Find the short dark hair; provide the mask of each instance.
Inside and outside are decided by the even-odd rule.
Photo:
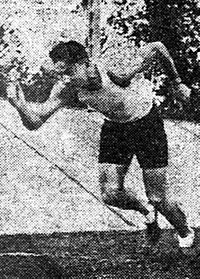
[[[88,59],[88,55],[83,45],[75,41],[72,41],[72,40],[68,42],[61,42],[56,45],[49,53],[50,58],[52,59],[54,63],[58,61],[66,61],[71,64],[79,62],[79,61],[84,59]]]

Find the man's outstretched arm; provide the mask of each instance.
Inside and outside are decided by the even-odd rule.
[[[27,129],[32,130],[38,129],[45,121],[61,107],[65,106],[70,108],[70,100],[68,102],[59,97],[62,90],[65,89],[65,84],[59,81],[53,86],[50,96],[45,103],[35,103],[27,102],[24,97],[24,93],[19,83],[20,82],[14,82],[9,85],[7,89],[8,97],[9,102],[17,109],[21,118],[23,123]],[[71,103],[71,108],[73,105],[73,100]],[[68,92],[65,93],[68,94]]]

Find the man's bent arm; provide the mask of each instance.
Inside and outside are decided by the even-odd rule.
[[[146,47],[142,48],[141,49],[141,54],[144,58],[144,61],[146,61],[148,67],[149,63],[154,56],[157,60],[158,59],[169,78],[170,78],[172,87],[171,90],[174,97],[179,99],[182,101],[188,101],[190,96],[191,90],[184,84],[182,82],[176,69],[175,64],[170,54],[165,46],[160,42],[156,42],[146,45]],[[150,50],[148,55],[148,49]]]
[[[61,107],[61,102],[59,101],[53,101],[47,100],[44,104],[40,104],[28,103],[28,105],[23,105],[19,107],[17,107],[17,109],[19,113],[23,123],[27,129],[28,128],[30,130],[35,130],[39,128],[43,123]]]
[[[165,46],[165,45],[160,42],[156,42],[151,44],[156,51],[156,53],[162,66],[166,73],[169,77],[171,81],[173,81],[179,78],[180,79],[179,75],[175,66],[175,64],[170,54]]]
[[[173,60],[169,52],[163,43],[159,42],[152,42],[154,43],[150,43],[145,46],[140,48],[138,52],[139,57],[141,61],[140,65],[129,74],[129,78],[133,78],[136,71],[137,72],[141,72],[146,70],[150,67],[152,66],[152,61],[154,58],[158,59],[166,73],[172,81],[180,77],[177,71]]]
[[[166,73],[169,77],[171,81],[172,85],[172,94],[177,98],[183,101],[188,101],[190,96],[191,90],[184,84],[182,82],[177,71],[173,60],[166,47],[160,42],[153,42],[155,43],[150,43],[145,46],[140,48],[138,52],[138,57],[136,65],[131,71],[131,72],[123,76],[118,76],[111,72],[108,72],[108,75],[113,82],[121,87],[125,87],[129,85],[131,80],[135,75],[137,73],[142,72],[146,70],[151,66],[154,59],[158,59]]]
[[[45,103],[35,103],[27,102],[24,97],[24,94],[21,87],[19,83],[15,85],[13,84],[8,87],[8,97],[10,102],[18,111],[22,120],[22,121],[26,128],[30,130],[38,129],[52,114],[65,105],[63,101],[63,100],[58,97],[59,94],[63,88],[63,86],[59,84],[54,85],[49,98]]]
[[[121,75],[123,76],[118,76],[113,73],[109,70],[107,74],[114,83],[123,87],[125,87],[129,85],[131,81],[131,80],[137,73],[142,72],[146,70],[152,66],[152,62],[155,57],[158,58],[162,66],[170,78],[172,80],[176,80],[177,78],[180,84],[180,79],[173,60],[166,47],[160,42],[152,42],[154,43],[150,43],[145,46],[140,48],[138,52],[138,56],[136,59],[136,63],[134,68],[127,74]]]
[[[172,87],[171,88],[172,93],[173,97],[174,97],[181,100],[181,101],[188,102],[190,97],[191,91],[191,89],[189,88],[184,84],[182,82],[181,78],[180,78],[175,66],[174,62],[166,47],[160,42],[155,42],[154,44],[153,42],[153,46],[156,50],[156,53],[163,68],[170,79]]]

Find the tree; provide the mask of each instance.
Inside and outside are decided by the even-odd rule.
[[[185,110],[188,114],[195,116],[197,121],[199,116],[200,90],[200,37],[199,33],[200,27],[200,6],[199,1],[187,0],[178,0],[174,1],[170,0],[145,0],[147,7],[147,18],[149,22],[150,30],[149,39],[152,41],[160,41],[165,44],[174,60],[179,73],[184,83],[185,83],[192,88],[191,101],[191,106]]]

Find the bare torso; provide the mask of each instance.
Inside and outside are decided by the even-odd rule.
[[[102,89],[95,91],[89,91],[80,90],[78,94],[80,101],[86,104],[105,115],[109,119],[114,121],[121,122],[133,121],[143,117],[149,112],[152,106],[153,95],[152,90],[151,82],[145,79],[142,73],[136,75],[134,79],[132,80],[131,85],[125,88],[122,88],[116,85],[107,77],[103,77]]]

